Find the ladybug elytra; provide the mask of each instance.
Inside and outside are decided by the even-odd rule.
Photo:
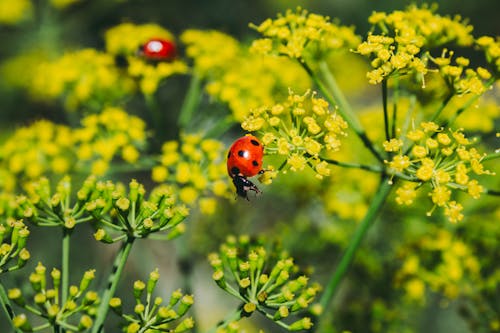
[[[169,40],[164,39],[160,38],[151,38],[144,44],[140,47],[139,52],[142,56],[150,60],[165,61],[172,60],[176,55],[176,48],[175,43]]]
[[[255,136],[249,134],[236,140],[232,145],[229,150],[227,158],[227,170],[229,175],[232,179],[238,195],[248,200],[248,191],[260,192],[256,185],[246,178],[251,177],[263,172],[262,168],[264,148],[262,144]]]

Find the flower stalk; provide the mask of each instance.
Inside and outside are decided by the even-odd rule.
[[[107,289],[104,291],[100,305],[98,309],[94,325],[92,329],[92,333],[98,333],[103,332],[104,322],[107,316],[110,307],[109,302],[114,295],[122,274],[124,268],[133,245],[135,238],[133,237],[129,237],[123,242],[122,246],[116,256],[113,266],[111,275],[109,276]]]
[[[340,283],[346,274],[348,269],[354,258],[357,251],[367,232],[377,217],[391,191],[392,187],[387,178],[383,177],[380,183],[377,191],[365,216],[356,230],[347,248],[341,258],[334,272],[330,278],[320,299],[319,302],[323,309],[326,311],[337,290]],[[318,322],[317,329],[319,330],[321,322]],[[318,318],[321,320],[322,317]]]

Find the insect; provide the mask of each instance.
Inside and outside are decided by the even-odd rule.
[[[174,59],[176,55],[176,47],[174,42],[165,39],[157,38],[151,38],[144,44],[139,48],[139,54],[144,57],[150,60],[163,61],[168,61]]]
[[[253,191],[257,193],[261,192],[254,183],[247,179],[248,178],[264,172],[262,168],[263,150],[264,148],[261,142],[253,135],[248,134],[234,141],[229,150],[227,158],[227,170],[229,175],[232,179],[238,195],[248,200],[248,191]]]

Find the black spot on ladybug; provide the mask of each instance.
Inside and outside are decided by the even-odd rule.
[[[260,145],[258,141],[253,139],[250,140],[251,144],[252,144],[256,146],[259,146]]]
[[[244,157],[245,153],[243,150],[239,150],[238,152],[238,156],[243,157]]]
[[[253,166],[257,166],[255,167],[259,166],[259,163],[255,160],[252,161]]]
[[[238,175],[240,173],[240,169],[237,167],[232,167],[231,170],[231,174],[236,175]]]
[[[227,157],[228,158],[232,157],[231,156],[231,151],[229,151]]]

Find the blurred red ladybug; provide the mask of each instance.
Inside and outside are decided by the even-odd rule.
[[[139,54],[147,59],[151,60],[160,61],[168,61],[174,59],[176,55],[176,45],[171,41],[165,39],[157,38],[153,38],[149,40],[139,48]]]
[[[263,172],[262,168],[263,158],[263,144],[254,136],[249,134],[236,140],[232,145],[229,150],[227,158],[227,170],[229,175],[232,179],[238,195],[248,200],[248,191],[253,191],[257,193],[262,192],[246,177],[251,177]]]

